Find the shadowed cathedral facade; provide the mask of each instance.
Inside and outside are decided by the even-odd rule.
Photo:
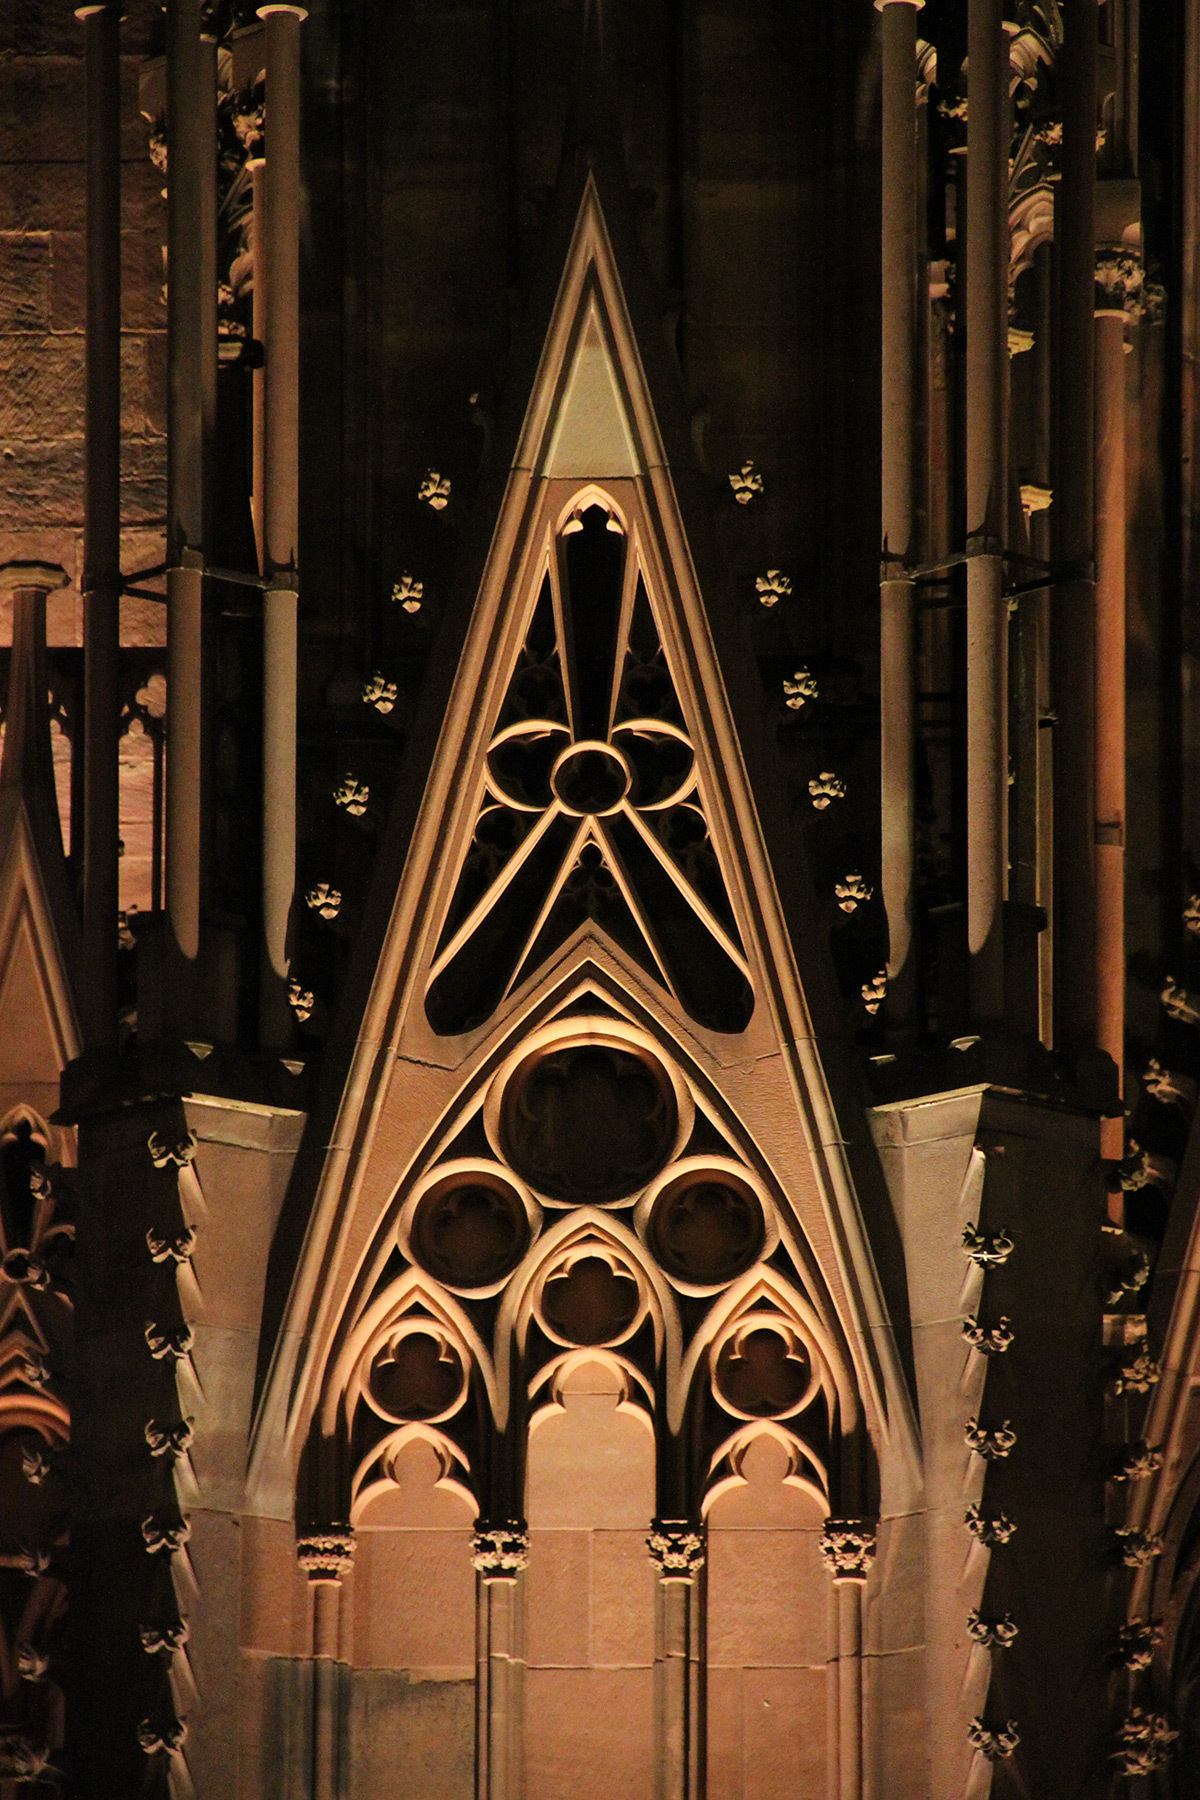
[[[18,0],[0,23],[0,601],[6,641],[0,795],[0,1793],[273,1800],[923,1800],[1200,1795],[1200,1124],[1200,805],[1195,687],[1200,10],[1193,0],[856,0],[854,5],[518,0],[63,6]]]

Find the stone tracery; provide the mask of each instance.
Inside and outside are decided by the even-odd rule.
[[[725,880],[711,838],[692,742],[657,624],[643,559],[615,507],[599,490],[585,489],[547,549],[524,643],[487,750],[485,783],[471,840],[431,971],[425,1009],[436,1031],[453,1035],[480,1023],[580,925],[591,919],[683,1004],[690,1016],[719,1031],[743,1030],[754,1006],[747,967]]]

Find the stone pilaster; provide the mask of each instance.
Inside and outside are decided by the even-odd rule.
[[[702,1793],[704,1730],[702,1642],[703,1581],[706,1558],[705,1527],[686,1521],[655,1520],[646,1543],[658,1574],[656,1593],[655,1704],[656,1744],[656,1800],[698,1800]]]
[[[529,1534],[524,1520],[480,1521],[476,1525],[472,1560],[477,1573],[476,1650],[477,1689],[476,1800],[520,1800],[523,1789],[524,1676],[525,1671],[524,1574],[529,1558]]]

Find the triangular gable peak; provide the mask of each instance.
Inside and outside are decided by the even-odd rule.
[[[385,1293],[395,1244],[428,1274],[437,1261],[419,1216],[476,1157],[526,1261],[485,1287],[497,1305],[492,1365],[505,1362],[504,1325],[525,1303],[514,1290],[534,1278],[541,1221],[566,1204],[624,1206],[649,1244],[659,1197],[700,1173],[696,1145],[754,1220],[738,1281],[782,1241],[794,1244],[795,1317],[821,1320],[806,1354],[839,1369],[841,1430],[870,1431],[878,1452],[914,1472],[915,1436],[871,1257],[755,809],[595,180],[588,176],[525,418],[324,1167],[256,1428],[252,1479],[261,1505],[286,1510],[303,1440],[359,1430],[340,1410],[347,1394],[369,1392],[369,1370],[352,1366],[367,1320],[392,1315]],[[554,1107],[531,1073],[539,1056],[568,1089],[594,1077],[580,1046],[608,1062],[605,1080],[630,1082],[631,1105],[664,1108],[675,1122],[641,1166],[635,1152],[600,1202],[508,1142],[506,1120]],[[596,1253],[648,1297],[654,1280],[617,1235]],[[444,1456],[470,1463],[469,1447],[449,1434]],[[828,1504],[862,1508],[866,1495],[831,1493]],[[711,1121],[694,1143],[680,1121]],[[336,1515],[350,1492],[318,1504]],[[464,1339],[464,1367],[479,1360]]]

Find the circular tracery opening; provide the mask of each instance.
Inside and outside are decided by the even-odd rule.
[[[749,1419],[783,1418],[799,1411],[815,1391],[815,1376],[809,1352],[797,1335],[779,1322],[746,1323],[724,1342],[717,1359],[714,1383],[719,1400],[735,1415]]]
[[[719,1174],[690,1173],[667,1185],[654,1203],[646,1231],[648,1243],[659,1264],[678,1281],[712,1287],[729,1281],[749,1268],[763,1252],[765,1233],[761,1204],[751,1188],[723,1171]]]
[[[448,1178],[423,1195],[414,1212],[409,1242],[414,1259],[428,1272],[451,1287],[469,1289],[488,1287],[507,1278],[519,1264],[532,1241],[529,1220],[518,1194],[503,1181],[482,1170]]]
[[[582,1256],[548,1278],[541,1297],[541,1314],[546,1325],[561,1342],[581,1346],[599,1346],[621,1340],[634,1324],[640,1308],[640,1290],[633,1276],[599,1253]]]
[[[372,1359],[367,1379],[368,1393],[377,1410],[395,1421],[426,1421],[443,1417],[457,1409],[465,1393],[466,1371],[457,1351],[435,1327],[406,1330]]]
[[[664,1069],[648,1057],[607,1044],[585,1043],[539,1053],[519,1067],[505,1089],[500,1115],[500,1138],[506,1160],[538,1191],[566,1203],[611,1202],[634,1194],[664,1167],[674,1148],[678,1129],[678,1112],[674,1090]]]
[[[625,758],[609,744],[597,741],[581,741],[566,748],[555,762],[550,778],[552,789],[564,807],[576,816],[600,816],[613,812],[625,798],[631,787],[631,771]]]

